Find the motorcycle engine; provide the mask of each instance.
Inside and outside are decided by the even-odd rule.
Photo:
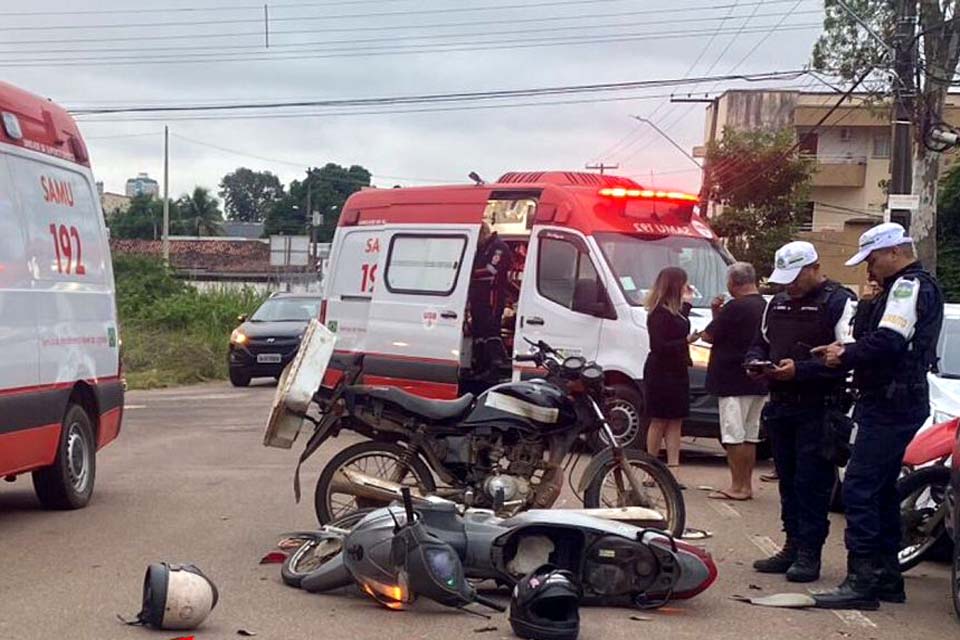
[[[506,501],[519,500],[526,500],[531,488],[529,481],[522,477],[504,474],[499,474],[488,477],[484,482],[483,487],[484,491],[491,500],[495,499],[499,491],[503,491],[503,499]]]

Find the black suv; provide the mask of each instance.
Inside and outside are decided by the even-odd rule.
[[[240,325],[231,333],[229,349],[229,372],[231,383],[239,387],[247,386],[254,377],[279,377],[284,369],[294,358],[300,345],[300,341],[310,319],[318,317],[321,298],[315,295],[274,293],[248,319],[245,315],[239,316]]]

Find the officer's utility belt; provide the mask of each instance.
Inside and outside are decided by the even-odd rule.
[[[908,398],[918,394],[928,394],[928,387],[926,381],[914,383],[902,383],[892,382],[883,386],[864,389],[860,389],[858,393],[858,400],[892,400],[900,398]]]
[[[771,391],[770,396],[771,402],[781,404],[803,406],[813,409],[825,406],[825,398],[826,394],[822,392],[800,391]]]

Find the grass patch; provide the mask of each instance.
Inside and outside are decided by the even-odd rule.
[[[202,293],[180,281],[158,260],[136,256],[117,256],[114,260],[118,306],[123,344],[122,356],[129,388],[146,389],[224,379],[228,376],[227,360],[228,340],[239,314],[252,312],[266,297],[250,289],[237,291],[223,290]]]

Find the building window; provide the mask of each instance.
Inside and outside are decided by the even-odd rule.
[[[846,143],[852,141],[852,129],[845,127],[840,129],[840,141]]]
[[[385,280],[388,291],[392,293],[447,296],[452,293],[456,285],[466,246],[467,236],[457,235],[398,234],[392,238],[389,250]]]
[[[816,156],[818,151],[818,134],[809,132],[799,132],[799,150],[801,155]]]
[[[810,202],[806,202],[799,212],[797,218],[798,230],[803,231],[813,231],[815,202]]]
[[[873,144],[872,157],[884,159],[890,158],[891,148],[891,139],[889,130],[875,133],[873,137]]]

